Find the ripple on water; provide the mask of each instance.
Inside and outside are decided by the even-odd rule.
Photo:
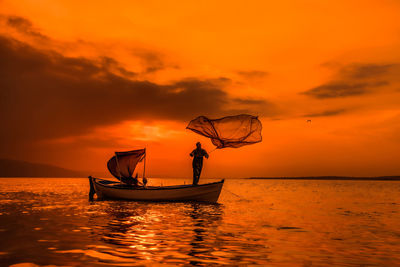
[[[303,228],[296,227],[284,226],[280,226],[282,227],[277,227],[277,230],[300,230]]]
[[[161,264],[168,265],[253,265],[352,265],[391,266],[400,261],[398,250],[400,243],[400,234],[397,228],[400,214],[398,202],[399,188],[381,184],[382,192],[368,182],[358,184],[326,181],[260,181],[248,183],[244,181],[226,181],[229,190],[241,198],[222,191],[219,206],[195,203],[150,203],[115,201],[103,201],[87,202],[87,180],[72,179],[58,180],[27,181],[27,185],[14,188],[0,181],[0,206],[1,210],[0,231],[2,236],[9,241],[0,244],[0,266],[7,266],[18,263],[33,266],[50,264],[75,266],[108,265],[124,266]]]
[[[137,258],[131,257],[132,258],[125,257],[121,257],[114,255],[113,256],[113,252],[109,251],[104,252],[100,250],[95,250],[89,249],[83,250],[79,249],[75,249],[73,250],[58,250],[54,252],[56,253],[71,254],[83,254],[92,258],[98,259],[102,261],[102,262],[115,263],[134,263]]]

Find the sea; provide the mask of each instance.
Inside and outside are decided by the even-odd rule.
[[[190,203],[163,203],[116,201],[88,201],[89,184],[87,178],[0,178],[0,266],[178,266],[216,266],[220,265],[239,266],[400,266],[400,181],[350,181],[328,180],[270,180],[226,179],[218,204]],[[148,179],[152,185],[166,185],[190,183],[190,179],[155,179]],[[200,179],[201,183],[216,181],[211,179]]]

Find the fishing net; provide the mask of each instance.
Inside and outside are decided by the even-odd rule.
[[[135,170],[137,164],[144,159],[146,153],[146,149],[141,149],[137,150],[123,152],[115,152],[115,156],[114,156],[108,161],[107,166],[111,174],[118,179],[122,180],[131,178]]]
[[[213,144],[219,149],[229,147],[236,148],[260,142],[262,141],[261,131],[263,126],[256,116],[243,114],[240,115],[224,117],[219,119],[210,119],[204,116],[199,116],[191,121],[186,128],[191,130],[194,132],[204,136],[210,138]]]

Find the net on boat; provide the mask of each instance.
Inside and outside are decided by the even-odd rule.
[[[107,164],[108,169],[113,176],[122,181],[131,178],[134,172],[136,167],[139,162],[143,161],[146,155],[146,149],[138,149],[140,150],[135,150],[124,152],[115,152],[115,156],[110,159]]]
[[[191,130],[196,133],[204,136],[210,138],[212,142],[216,147],[218,149],[229,147],[236,148],[260,142],[262,141],[262,134],[261,136],[262,125],[257,116],[255,116],[244,114],[225,117],[218,119],[210,119],[204,116],[199,116],[191,121],[186,128]]]

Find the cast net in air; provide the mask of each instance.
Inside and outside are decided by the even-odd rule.
[[[255,116],[244,114],[225,117],[218,119],[210,119],[204,116],[199,116],[191,121],[186,128],[191,130],[196,133],[204,136],[210,138],[212,142],[216,147],[218,149],[229,147],[236,148],[260,142],[262,141],[262,134],[261,136],[262,125],[257,116]]]

